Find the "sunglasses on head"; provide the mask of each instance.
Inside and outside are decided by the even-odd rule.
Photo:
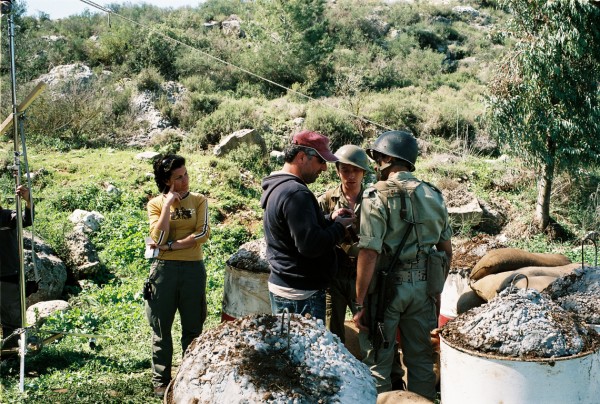
[[[173,163],[175,160],[175,159],[171,157],[167,157],[161,161],[160,166],[164,172],[168,172],[171,170]]]
[[[316,150],[312,149],[305,149],[305,151],[304,151],[307,156],[313,157],[317,157],[317,158],[321,165],[326,163],[326,160],[321,157]]]

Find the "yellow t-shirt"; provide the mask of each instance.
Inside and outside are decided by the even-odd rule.
[[[149,201],[147,207],[150,225],[150,235],[155,242],[159,245],[165,244],[169,241],[174,241],[183,239],[194,233],[196,243],[194,247],[185,249],[170,251],[160,251],[157,258],[163,260],[197,261],[203,259],[202,244],[208,240],[210,234],[210,230],[208,222],[208,206],[206,196],[191,192],[178,203],[173,204],[170,208],[169,231],[165,232],[155,227],[159,219],[165,199],[165,195],[160,195]]]

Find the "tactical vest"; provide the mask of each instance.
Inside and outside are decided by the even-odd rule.
[[[427,255],[431,249],[431,245],[424,245],[421,238],[420,231],[420,226],[422,223],[420,220],[420,212],[414,208],[408,211],[408,206],[416,207],[413,199],[416,189],[421,186],[427,186],[441,195],[441,191],[436,187],[428,182],[415,179],[404,180],[400,181],[394,178],[384,181],[379,181],[372,186],[378,191],[379,197],[390,212],[392,212],[388,200],[392,198],[400,198],[400,204],[401,208],[399,213],[402,221],[414,223],[414,229],[417,240],[417,255],[414,260],[418,260],[423,256]],[[407,201],[407,200],[411,200],[410,206]],[[394,184],[388,184],[389,180]]]

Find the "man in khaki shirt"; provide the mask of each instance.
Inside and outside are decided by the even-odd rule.
[[[385,306],[383,329],[386,341],[395,341],[396,329],[400,330],[404,361],[408,371],[408,389],[432,400],[436,398],[435,377],[433,370],[433,352],[430,340],[430,331],[437,326],[436,303],[440,296],[428,296],[426,264],[429,255],[436,250],[445,252],[449,262],[452,255],[451,234],[446,207],[440,191],[413,176],[418,150],[416,139],[409,133],[401,131],[389,131],[379,136],[367,153],[375,161],[379,182],[365,190],[362,201],[360,234],[356,289],[356,300],[359,310],[354,317],[355,324],[361,329],[359,337],[362,349],[368,350],[364,361],[370,368],[379,393],[391,390],[390,372],[392,368],[394,344],[372,346],[373,335],[369,335],[369,316],[374,316],[377,288],[369,287],[381,269],[387,269],[403,238],[407,236],[397,263],[388,279],[388,291],[392,293]],[[362,307],[367,299],[369,307]]]

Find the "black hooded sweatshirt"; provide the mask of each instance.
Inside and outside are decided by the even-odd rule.
[[[326,288],[337,271],[335,245],[344,238],[345,230],[342,224],[326,220],[314,195],[299,177],[285,172],[276,172],[264,178],[262,182],[263,193],[261,199],[261,205],[264,210],[263,221],[265,237],[267,246],[266,253],[271,269],[269,282],[281,286],[304,290],[318,290]]]

